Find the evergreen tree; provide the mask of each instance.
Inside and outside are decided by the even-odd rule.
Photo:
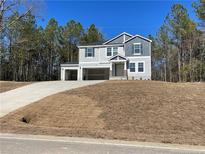
[[[84,32],[84,30],[82,26],[79,22],[74,22],[76,21],[72,20],[71,21],[70,20],[64,28],[64,31],[65,35],[64,35],[67,41],[68,45],[68,51],[67,51],[69,59],[68,57],[68,60],[70,62],[78,61],[78,50],[77,45],[79,45],[79,44]]]
[[[82,44],[93,43],[98,42],[102,42],[104,40],[103,37],[102,33],[98,30],[94,24],[92,24],[88,29],[87,31],[82,38],[81,41]]]

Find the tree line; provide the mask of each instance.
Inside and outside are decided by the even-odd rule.
[[[156,80],[168,81],[173,82],[184,82],[205,81],[205,0],[200,0],[193,3],[193,7],[196,13],[196,14],[200,21],[199,23],[195,23],[189,16],[186,8],[180,4],[173,5],[170,11],[166,17],[163,24],[160,28],[158,33],[156,37],[148,36],[153,40],[152,47],[152,78]]]
[[[0,0],[0,65],[0,79],[3,80],[28,81],[53,80],[60,79],[60,64],[67,62],[74,62],[78,61],[78,50],[77,45],[104,41],[103,35],[94,24],[90,25],[86,30],[79,22],[72,20],[68,21],[66,25],[60,26],[54,18],[50,19],[45,28],[37,26],[36,18],[30,7],[22,14],[13,6],[20,5],[11,1]],[[172,82],[201,81],[205,81],[205,36],[203,32],[205,25],[205,17],[204,13],[205,9],[205,4],[204,0],[200,0],[193,3],[193,7],[201,23],[195,23],[189,16],[185,7],[180,4],[176,4],[172,6],[171,10],[165,18],[164,22],[156,36],[154,37],[150,35],[149,38],[153,40],[152,45],[152,79]]]
[[[84,44],[99,41],[103,41],[103,36],[93,23],[88,29],[84,29],[80,23],[73,20],[68,21],[65,26],[59,26],[58,22],[53,18],[49,20],[45,28],[38,27],[36,21],[36,17],[32,14],[31,10],[25,11],[27,13],[21,14],[16,10],[12,10],[12,14],[5,20],[2,19],[6,17],[6,10],[4,14],[1,11],[1,16],[0,20],[1,28],[0,41],[1,59],[0,63],[1,75],[0,73],[1,80],[5,80],[26,81],[55,80],[60,79],[60,64],[68,62],[76,62],[78,57],[77,46],[79,44]],[[0,8],[14,7],[12,6],[18,4],[14,3],[0,3]]]

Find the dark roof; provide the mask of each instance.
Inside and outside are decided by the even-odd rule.
[[[95,42],[89,43],[81,44],[78,46],[82,46],[87,45],[85,46],[94,45],[104,45],[102,44],[106,41],[98,41],[100,42]]]
[[[65,64],[79,64],[79,62],[64,62],[66,63],[62,63]]]
[[[67,62],[60,65],[62,67],[78,67],[79,65],[79,63],[77,62]]]
[[[81,44],[78,46],[95,46],[96,44],[96,46],[100,45],[104,45],[106,44],[95,42],[97,43],[93,43]],[[124,45],[121,43],[110,43],[112,44],[108,44],[111,45]]]

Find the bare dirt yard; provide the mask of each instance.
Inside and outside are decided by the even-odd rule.
[[[30,84],[32,83],[28,82],[22,82],[8,81],[0,81],[0,93],[15,89],[20,87],[23,86]]]
[[[76,89],[56,94],[29,105],[7,115],[0,119],[1,128],[1,132],[14,133],[44,134],[49,135],[72,136],[88,137],[112,139],[133,140],[153,142],[199,145],[205,145],[205,83],[168,83],[153,81],[109,81],[99,84]]]

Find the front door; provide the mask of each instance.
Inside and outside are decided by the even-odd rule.
[[[115,66],[115,76],[123,76],[124,74],[124,63],[116,63]]]

